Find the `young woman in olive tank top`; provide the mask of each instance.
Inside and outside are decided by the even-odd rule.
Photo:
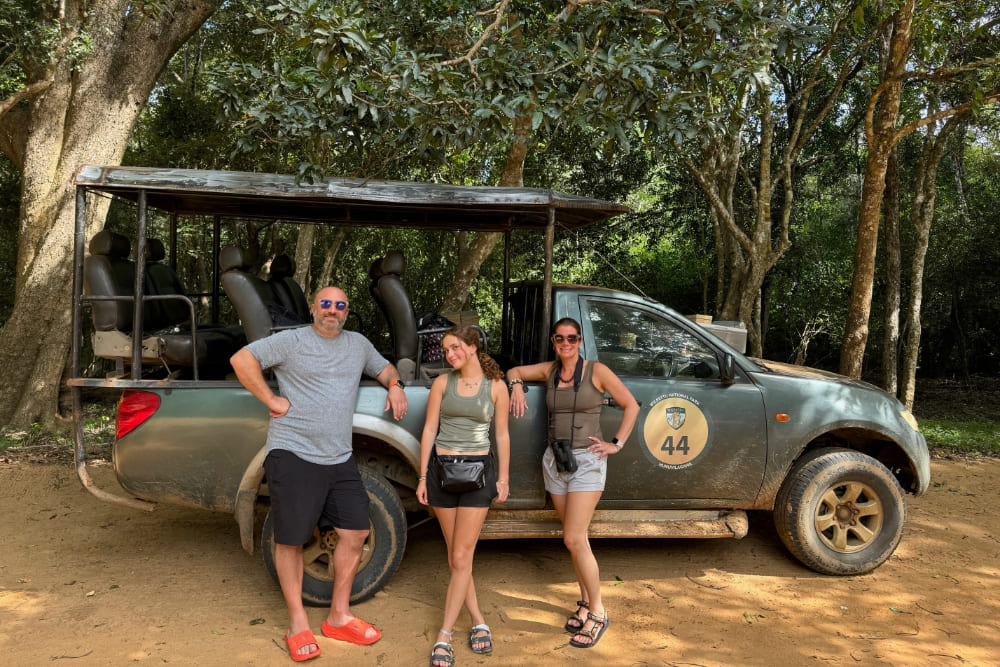
[[[510,408],[516,418],[525,414],[526,404],[522,383],[526,381],[546,381],[546,399],[550,420],[550,439],[567,440],[579,467],[573,472],[559,472],[552,447],[547,448],[542,464],[546,489],[562,522],[564,543],[570,552],[580,591],[577,609],[567,620],[564,629],[574,634],[570,641],[573,647],[590,648],[598,642],[610,622],[601,596],[599,568],[589,543],[588,530],[597,504],[603,492],[608,462],[607,455],[619,452],[631,433],[639,412],[639,405],[620,379],[604,363],[583,360],[580,353],[582,338],[580,324],[570,318],[562,318],[554,326],[551,338],[557,357],[556,361],[512,368],[507,372],[511,389]],[[606,442],[600,430],[599,418],[605,392],[623,409],[623,416],[614,437]]]
[[[433,506],[446,541],[451,574],[446,595],[443,622],[431,655],[431,667],[445,667],[454,663],[454,651],[451,645],[453,629],[464,602],[473,623],[468,643],[475,653],[490,653],[493,647],[492,636],[479,607],[472,574],[473,555],[491,501],[503,502],[507,499],[509,474],[508,393],[501,370],[492,358],[478,351],[479,337],[476,330],[467,326],[457,326],[448,331],[441,341],[446,359],[455,369],[434,379],[428,399],[427,416],[421,440],[420,474],[416,494],[420,503]],[[486,483],[482,489],[464,493],[450,493],[440,488],[437,461],[439,457],[455,456],[484,462]],[[489,430],[491,422],[494,426],[497,460],[495,467],[490,452]]]

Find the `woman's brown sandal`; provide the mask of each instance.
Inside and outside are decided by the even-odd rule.
[[[567,620],[563,628],[568,632],[577,633],[583,628],[587,619],[580,615],[581,610],[589,610],[589,602],[580,600],[582,601],[577,601],[578,608]]]
[[[591,648],[597,644],[610,623],[605,610],[604,617],[598,616],[592,613],[588,613],[588,620],[595,622],[590,630],[579,630],[574,637],[570,639],[570,644],[575,647],[582,648]],[[582,636],[589,637],[591,641],[586,643],[577,641],[575,636]]]

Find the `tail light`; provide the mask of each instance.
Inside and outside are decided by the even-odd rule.
[[[116,423],[116,439],[120,439],[146,421],[158,409],[161,400],[159,395],[147,391],[125,390],[120,400]]]

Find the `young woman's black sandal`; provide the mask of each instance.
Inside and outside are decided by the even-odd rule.
[[[589,610],[589,603],[586,601],[577,601],[578,608],[567,620],[563,628],[568,632],[577,633],[585,626],[586,619],[580,615],[580,610],[583,609]]]
[[[480,624],[473,627],[470,632],[469,639],[469,646],[472,651],[478,654],[486,654],[492,652],[493,649],[491,632],[489,626],[485,624]],[[483,644],[487,644],[487,646],[476,648],[474,644]],[[479,634],[485,632],[485,637]]]
[[[597,644],[610,622],[605,611],[604,617],[598,616],[592,613],[588,613],[588,619],[595,623],[590,630],[580,630],[575,634],[588,637],[592,640],[588,643],[578,642],[575,637],[570,639],[570,644],[575,647],[582,648],[591,648]]]
[[[437,667],[434,662],[441,663],[445,663],[448,665],[453,665],[455,661],[454,658],[454,652],[450,643],[444,642],[437,642],[433,646],[429,664],[433,667]],[[443,649],[441,653],[438,652],[439,649]]]

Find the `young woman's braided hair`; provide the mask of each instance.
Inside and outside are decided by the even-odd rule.
[[[495,360],[487,354],[479,349],[481,344],[479,333],[477,329],[469,325],[456,325],[444,333],[442,339],[447,336],[453,336],[470,346],[474,346],[477,350],[477,356],[483,371],[485,377],[490,380],[503,380],[504,374]]]

